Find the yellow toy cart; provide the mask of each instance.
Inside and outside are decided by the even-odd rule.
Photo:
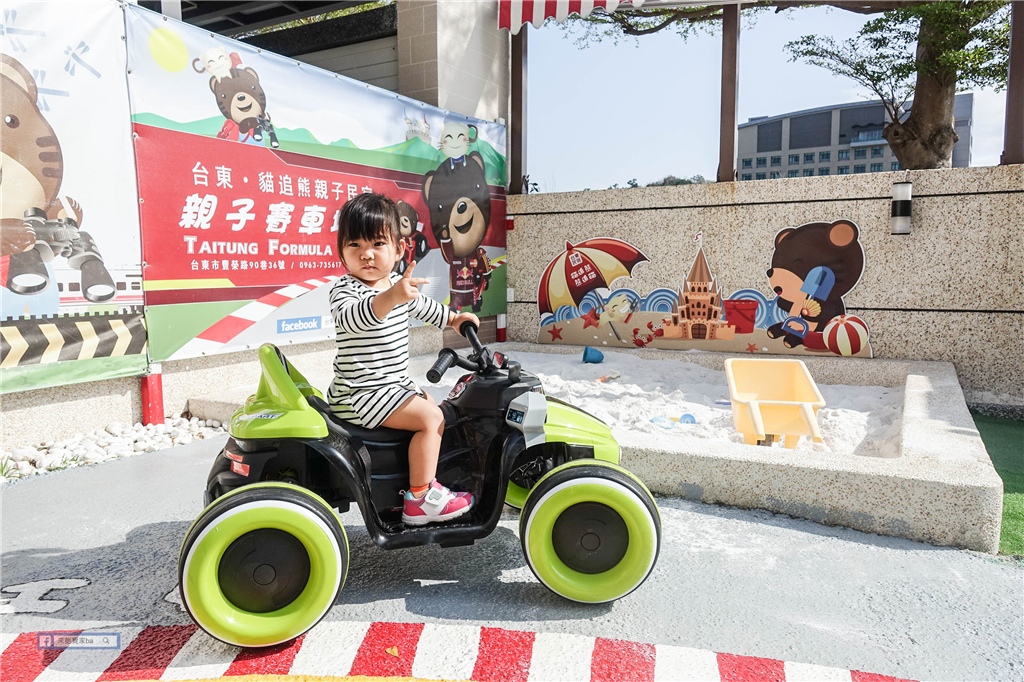
[[[804,363],[796,359],[729,358],[724,361],[729,387],[734,426],[742,434],[745,444],[770,445],[784,436],[786,449],[796,448],[801,436],[811,436],[814,442],[823,442],[816,418],[817,410],[826,404]]]

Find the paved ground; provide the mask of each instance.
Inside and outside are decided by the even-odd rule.
[[[536,632],[540,636],[574,635],[591,642],[615,639],[861,671],[919,680],[1024,680],[1024,566],[1011,560],[834,528],[777,515],[660,498],[664,532],[661,555],[653,576],[634,594],[611,605],[581,606],[551,594],[533,578],[522,556],[511,513],[494,534],[472,547],[442,550],[432,547],[383,552],[372,545],[355,510],[342,517],[351,545],[351,568],[344,592],[326,619],[336,629],[378,622],[421,623],[437,626]],[[201,494],[209,466],[223,438],[91,467],[69,470],[6,485],[2,494],[2,602],[4,645],[18,632],[105,627],[130,639],[144,627],[190,625],[176,598],[176,557],[183,535],[201,508]]]

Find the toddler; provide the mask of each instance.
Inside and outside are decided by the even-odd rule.
[[[327,394],[331,409],[339,418],[370,429],[380,426],[414,432],[409,445],[409,490],[404,494],[403,523],[416,526],[451,520],[467,513],[474,503],[469,493],[454,493],[436,481],[435,476],[444,423],[442,412],[430,395],[420,390],[408,375],[408,321],[410,316],[441,328],[449,324],[457,329],[467,320],[479,325],[478,317],[470,313],[457,314],[433,299],[420,295],[417,287],[428,282],[426,278],[413,278],[414,261],[401,276],[391,271],[403,258],[405,246],[399,235],[400,217],[396,204],[386,196],[367,192],[348,201],[340,213],[337,250],[349,273],[337,280],[330,293],[331,312],[336,326],[337,354],[334,364],[335,376]]]

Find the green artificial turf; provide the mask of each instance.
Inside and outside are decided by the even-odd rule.
[[[1013,555],[1024,555],[1024,422],[973,414],[974,420],[994,466],[1004,483],[1004,496],[1002,526],[1000,541],[1000,554]]]

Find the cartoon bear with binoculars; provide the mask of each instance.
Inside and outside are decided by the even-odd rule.
[[[82,208],[76,201],[60,194],[64,165],[60,145],[52,128],[37,106],[38,88],[30,72],[17,59],[0,53],[0,92],[3,120],[2,151],[4,159],[0,181],[0,256],[9,257],[5,286],[14,293],[24,295],[38,294],[50,286],[50,275],[45,266],[59,256],[65,257],[69,266],[80,271],[83,296],[90,302],[98,303],[112,299],[117,293],[113,281],[91,236],[79,229],[82,219]]]

